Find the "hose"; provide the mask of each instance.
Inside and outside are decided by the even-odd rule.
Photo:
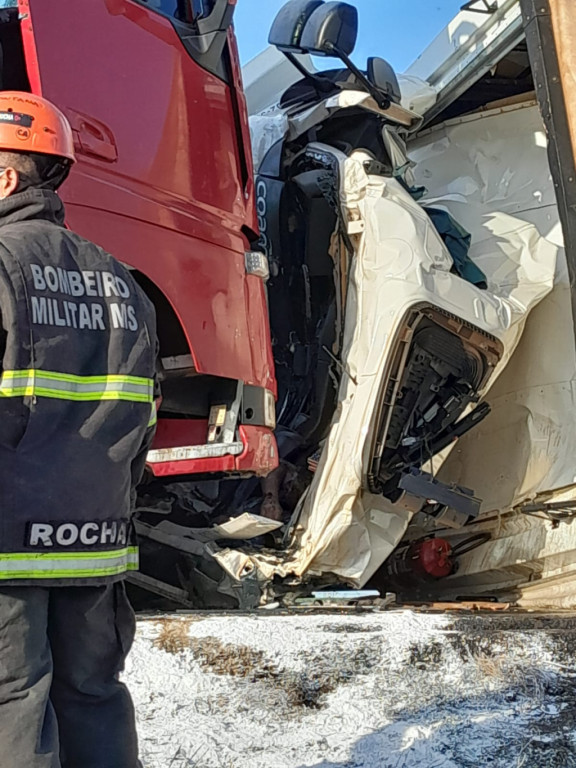
[[[477,548],[491,539],[491,534],[488,532],[484,532],[473,535],[456,545],[452,548],[452,555],[457,558],[462,556]]]

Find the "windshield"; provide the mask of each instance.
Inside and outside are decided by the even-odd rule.
[[[215,0],[139,0],[152,9],[184,23],[191,23],[197,19],[206,18],[214,8]],[[3,1],[7,0],[0,0],[0,6]]]
[[[192,0],[194,13],[195,18],[206,18],[210,14],[214,7],[215,0]]]

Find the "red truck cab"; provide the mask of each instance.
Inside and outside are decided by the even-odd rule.
[[[265,283],[267,265],[264,257],[253,249],[258,230],[247,115],[232,20],[235,0],[19,0],[17,8],[0,11],[0,41],[3,57],[0,88],[27,90],[52,100],[69,117],[74,133],[78,162],[62,190],[69,227],[102,246],[130,268],[157,308],[163,395],[156,441],[148,459],[153,475],[167,479],[202,473],[267,474],[279,462],[273,433],[276,386],[271,350]]]

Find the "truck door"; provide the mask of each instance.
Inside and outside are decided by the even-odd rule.
[[[212,46],[199,34],[198,25],[206,22],[224,5],[233,11],[230,0],[67,0],[20,0],[26,56],[32,90],[57,103],[68,116],[74,130],[79,163],[75,178],[66,191],[72,201],[82,194],[83,203],[114,210],[148,220],[156,218],[148,203],[164,204],[174,212],[195,219],[200,233],[206,237],[206,224],[215,223],[235,234],[250,217],[246,207],[247,163],[239,136],[235,85],[225,28]],[[220,26],[230,25],[232,13],[226,13]],[[129,194],[118,200],[117,188],[125,189]],[[203,172],[208,165],[214,172]]]
[[[264,288],[258,278],[246,274],[245,253],[257,227],[247,118],[235,39],[231,24],[235,0],[19,0],[25,56],[31,90],[55,102],[65,113],[73,126],[78,162],[62,190],[70,226],[145,275],[168,300],[183,327],[197,372],[244,381],[275,390]],[[170,326],[165,335],[175,337]]]

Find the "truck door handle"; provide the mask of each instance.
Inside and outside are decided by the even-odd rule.
[[[98,120],[71,109],[67,109],[66,113],[73,131],[75,147],[78,152],[88,156],[95,157],[114,163],[118,158],[118,152],[114,136],[110,128]]]

